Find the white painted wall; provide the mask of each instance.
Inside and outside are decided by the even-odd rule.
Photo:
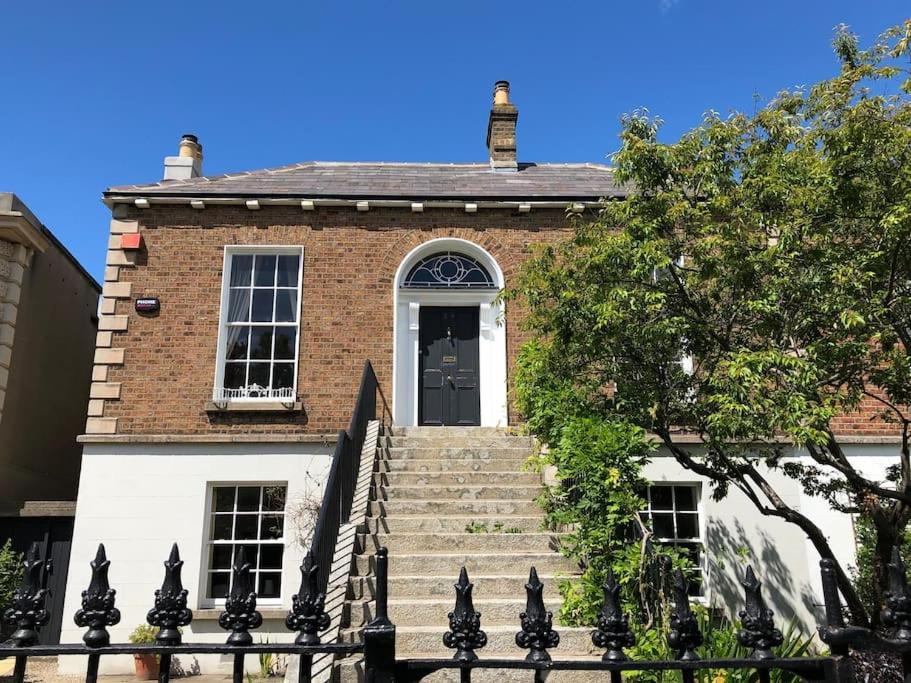
[[[332,447],[314,444],[215,444],[156,444],[152,445],[94,444],[84,447],[61,642],[80,642],[84,630],[73,625],[72,616],[81,605],[81,593],[89,584],[90,566],[99,542],[104,542],[110,562],[110,583],[117,590],[116,603],[122,615],[120,624],[111,628],[112,642],[126,642],[128,634],[144,620],[163,577],[163,564],[174,541],[178,543],[184,564],[182,574],[184,586],[189,592],[189,607],[198,613],[184,632],[185,642],[222,642],[227,635],[212,617],[218,612],[201,613],[205,557],[206,492],[209,484],[236,482],[287,482],[289,502],[321,495],[331,460]],[[281,603],[271,609],[287,611],[301,580],[298,569],[303,552],[289,540],[285,548]],[[294,634],[286,630],[279,612],[271,612],[276,618],[268,619],[253,637],[274,642],[293,640]],[[195,655],[202,673],[231,672],[230,660],[218,655]],[[101,673],[130,673],[134,669],[131,656],[113,656],[101,658]],[[60,673],[84,673],[85,661],[80,657],[60,657]],[[258,670],[257,657],[247,657],[251,672]],[[180,663],[185,667],[193,666],[193,661]]]
[[[780,627],[795,617],[808,632],[814,633],[824,617],[818,554],[813,546],[796,526],[778,519],[762,516],[746,496],[732,488],[727,496],[719,501],[712,500],[707,480],[683,468],[662,448],[643,473],[646,478],[657,483],[699,483],[702,487],[701,521],[707,556],[708,580],[707,602],[724,609],[732,619],[743,606],[743,592],[740,583],[746,562],[752,565],[763,584],[763,591]],[[801,485],[777,471],[763,470],[769,481],[788,503],[808,516],[821,527],[838,559],[847,567],[855,565],[855,536],[851,516],[833,511],[823,498],[806,494]],[[849,457],[867,476],[883,480],[887,466],[897,463],[897,445],[856,443],[844,446]],[[738,555],[740,547],[747,550],[745,563]],[[809,457],[800,451],[795,451],[795,457]]]

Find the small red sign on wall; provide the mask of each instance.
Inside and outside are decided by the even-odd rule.
[[[125,250],[137,250],[141,248],[142,238],[140,233],[129,233],[121,235],[121,248]]]

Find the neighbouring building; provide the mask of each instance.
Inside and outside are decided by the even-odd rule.
[[[34,540],[52,560],[44,581],[53,588],[52,605],[61,613],[82,448],[75,440],[84,430],[86,416],[85,397],[90,387],[98,317],[98,299],[102,288],[15,194],[2,192],[0,196],[0,546],[11,538],[14,549],[23,550]],[[54,642],[60,631],[59,617],[41,633],[46,642]]]
[[[337,430],[349,422],[363,362],[370,359],[390,403],[395,425],[406,430],[389,443],[404,461],[379,465],[366,529],[384,514],[391,538],[393,586],[402,651],[422,651],[430,606],[447,611],[460,557],[493,582],[477,585],[476,602],[491,637],[512,637],[529,563],[537,563],[551,598],[557,596],[554,578],[575,570],[554,552],[533,502],[541,478],[520,468],[534,444],[504,430],[521,422],[508,398],[516,355],[526,337],[519,303],[505,310],[498,297],[536,246],[564,238],[573,215],[593,215],[603,198],[623,196],[608,165],[518,162],[517,113],[506,82],[497,82],[486,132],[488,159],[479,163],[359,163],[307,162],[249,172],[204,176],[202,146],[192,134],[182,137],[178,156],[166,157],[162,182],[108,188],[103,197],[112,214],[100,323],[88,410],[66,614],[76,611],[98,541],[106,544],[123,620],[112,631],[117,641],[145,619],[171,542],[179,542],[194,620],[185,630],[185,640],[221,639],[217,613],[229,588],[231,559],[239,545],[251,547],[264,624],[261,638],[290,639],[281,621],[299,581],[301,511],[319,502]],[[704,565],[703,599],[732,610],[739,593],[736,558],[741,547],[777,572],[768,588],[770,605],[783,617],[811,623],[818,617],[817,558],[795,527],[762,518],[734,493],[720,503],[710,499],[707,484],[666,457],[657,457],[646,474],[654,480],[649,511],[663,541],[691,548]],[[785,495],[824,524],[846,559],[854,552],[851,522],[804,495],[798,485],[771,473]],[[859,455],[878,467],[893,436],[860,418],[842,423]],[[371,609],[352,579],[341,637],[353,637]],[[592,647],[585,630],[565,635],[565,649]],[[228,661],[199,656],[202,671],[230,668]],[[497,607],[506,585],[516,587],[515,604]],[[470,525],[524,533],[467,534]],[[108,671],[128,668],[128,659],[103,658]],[[80,629],[67,625],[65,640],[78,641]],[[367,564],[353,561],[352,577],[369,571]]]

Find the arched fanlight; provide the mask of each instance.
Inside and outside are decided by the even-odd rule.
[[[461,289],[496,288],[496,284],[487,269],[476,260],[466,255],[448,251],[434,254],[421,260],[409,271],[402,284],[402,288],[417,289]]]

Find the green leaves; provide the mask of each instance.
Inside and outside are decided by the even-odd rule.
[[[631,189],[626,200],[605,202],[596,222],[576,225],[571,237],[532,258],[509,296],[526,302],[534,340],[521,350],[515,396],[530,425],[553,449],[556,464],[566,471],[593,474],[609,462],[623,472],[622,458],[637,462],[633,429],[667,436],[681,429],[701,436],[707,448],[699,462],[720,496],[731,486],[756,494],[758,504],[780,510],[782,504],[757,489],[747,472],[757,462],[780,469],[782,441],[808,448],[812,463],[786,469],[812,495],[821,495],[840,509],[872,504],[889,513],[902,528],[911,517],[911,463],[907,463],[911,380],[911,101],[906,90],[911,22],[904,23],[866,51],[846,28],[839,29],[833,43],[842,71],[810,88],[784,91],[752,115],[707,113],[700,125],[672,144],[659,141],[661,121],[642,110],[624,117],[620,151],[614,157],[617,178]],[[836,439],[842,414],[871,413],[871,404],[903,443],[895,452],[909,479],[899,483],[906,502],[871,494],[872,485],[844,460]],[[616,503],[603,476],[582,494],[589,502]],[[592,529],[579,536],[580,554],[611,540]],[[568,431],[571,427],[601,445],[588,451]],[[613,518],[596,518],[609,529]],[[606,462],[591,462],[593,451]],[[579,505],[579,517],[592,511]]]

